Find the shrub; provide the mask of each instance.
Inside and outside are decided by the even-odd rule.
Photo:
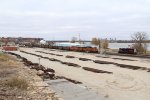
[[[108,49],[109,43],[109,41],[107,40],[102,40],[101,44],[101,48],[106,49]]]
[[[136,33],[135,33],[131,36],[134,42],[135,42],[133,46],[133,48],[137,50],[137,53],[142,54],[146,54],[147,50],[147,45],[146,41],[148,40],[148,34],[144,32],[138,32]]]

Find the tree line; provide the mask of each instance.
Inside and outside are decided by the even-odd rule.
[[[132,44],[131,48],[136,49],[137,53],[140,54],[146,54],[147,53],[148,43],[150,43],[150,40],[148,40],[149,38],[148,34],[144,32],[137,32],[133,34],[132,33],[130,43],[133,43],[133,46]],[[107,48],[108,50],[109,42],[107,39],[102,39],[94,37],[94,39],[93,37],[91,43],[94,45],[98,46],[100,52],[100,49],[104,49],[106,51]],[[130,42],[125,41],[122,43],[128,43]]]

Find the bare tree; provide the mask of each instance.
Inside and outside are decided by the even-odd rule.
[[[101,40],[98,38],[94,37],[94,39],[93,37],[91,43],[94,45],[98,46],[98,49],[100,53],[101,44]]]
[[[110,42],[106,39],[102,39],[104,40],[101,40],[101,48],[106,49],[104,50],[108,49],[109,43]]]
[[[102,39],[101,42],[101,50],[102,48],[101,53],[105,55],[106,54],[106,50],[107,50],[109,45],[109,41],[106,39]]]
[[[94,38],[96,37],[92,38],[91,44],[92,42],[92,44],[98,46],[96,45],[100,45],[100,39],[98,38]]]
[[[146,40],[148,40],[148,36],[147,33],[143,32],[139,32],[135,33],[131,36],[133,40],[135,43],[133,44],[133,48],[137,50],[137,53],[145,53],[146,55],[147,49],[147,45]]]

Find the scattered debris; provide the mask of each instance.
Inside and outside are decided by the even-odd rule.
[[[56,76],[57,79],[65,79],[75,84],[81,84],[83,83],[69,78],[67,78],[63,76]]]
[[[141,67],[130,65],[120,64],[116,63],[115,65],[119,66],[119,67],[131,69],[136,70],[143,68]]]
[[[83,58],[79,58],[79,60],[86,61],[91,61],[91,59]]]
[[[98,60],[94,60],[93,62],[101,64],[115,64],[112,62],[102,61]]]
[[[55,78],[55,74],[54,73],[56,72],[52,69],[51,68],[46,68],[44,66],[40,65],[38,63],[33,63],[31,61],[28,61],[26,58],[24,58],[14,53],[9,53],[13,55],[15,55],[21,59],[22,59],[23,63],[25,66],[28,66],[29,68],[37,70],[37,71],[43,71],[44,73],[41,72],[41,73],[37,72],[38,74],[37,75],[41,76],[43,79],[54,79]],[[23,52],[28,54],[31,54],[31,53]],[[45,58],[45,59],[49,59],[49,58]],[[34,55],[33,53],[32,55]],[[44,58],[44,57],[43,57]],[[42,74],[41,73],[42,73]]]
[[[63,76],[59,77],[58,76],[56,77],[54,73],[56,72],[52,69],[50,68],[45,68],[44,66],[40,65],[40,66],[36,63],[32,63],[32,62],[27,60],[26,58],[20,57],[26,66],[27,65],[31,67],[31,69],[36,69],[38,71],[37,74],[38,75],[44,79],[42,80],[47,79],[57,79],[58,78],[65,79],[73,83],[78,84],[83,84],[81,82],[74,80],[64,77]],[[59,60],[52,58],[47,58],[43,57],[46,59],[49,59],[51,61],[57,61],[63,63],[61,64],[65,64],[69,66],[80,67],[82,67],[80,65],[68,62],[63,62]],[[18,55],[13,53],[13,55],[17,55],[18,57]],[[23,52],[29,54],[31,53]],[[36,54],[31,54],[34,55]]]
[[[65,64],[69,66],[80,67],[82,67],[80,65],[68,62],[62,62],[60,63]]]
[[[47,54],[59,56],[63,56],[63,55],[51,53],[49,53],[41,51],[35,51],[37,52]]]
[[[147,68],[145,67],[135,66],[131,65],[121,64],[112,62],[104,61],[96,60],[93,62],[101,64],[113,64],[122,68],[124,68],[136,70],[140,69],[143,70],[147,70]]]
[[[136,70],[140,69],[143,70],[148,70],[149,72],[148,68],[144,67],[129,65],[116,63],[112,62],[104,61],[97,60],[93,60],[93,62],[100,64],[112,64],[120,67],[123,68],[131,69]],[[67,66],[81,67],[80,65],[68,62],[64,62],[54,58],[43,57],[41,58],[49,59],[51,61],[56,61],[61,63],[64,64],[69,65]],[[27,61],[27,59],[20,57],[20,55],[15,54],[11,53],[12,55],[16,55],[18,59],[19,58],[23,59],[26,63],[25,64],[26,66],[30,66],[34,64],[33,63],[29,61]],[[78,58],[81,60],[89,60],[91,59],[83,58]],[[24,51],[20,51],[28,54],[36,55],[36,54],[29,53]],[[73,57],[75,56],[68,56],[72,58]],[[37,55],[39,56],[40,56],[42,55]]]
[[[98,57],[105,58],[109,58],[111,57],[103,56],[95,56]]]
[[[122,60],[133,61],[138,61],[136,60],[129,59],[121,58],[111,58],[114,59]]]
[[[50,72],[55,73],[55,70],[51,69],[52,68],[48,68],[44,70],[44,73]]]
[[[76,57],[72,56],[67,55],[66,58],[74,58]]]
[[[113,74],[113,72],[111,72],[100,70],[92,68],[87,67],[83,67],[83,69],[89,71],[97,73],[102,73]]]
[[[50,61],[54,61],[61,62],[60,60],[53,58],[49,58]]]
[[[62,56],[64,55],[56,54],[56,56]]]

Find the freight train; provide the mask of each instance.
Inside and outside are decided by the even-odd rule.
[[[33,47],[38,47],[42,48],[57,49],[62,50],[73,51],[80,52],[95,53],[99,53],[99,51],[97,47],[92,46],[88,46],[84,44],[72,43],[57,43],[59,44],[49,45],[34,45],[36,44],[32,45],[26,45],[24,46]],[[119,49],[118,53],[125,54],[137,54],[136,50],[131,48],[119,48]]]
[[[70,51],[83,52],[94,53],[98,53],[98,49],[95,47],[86,46],[88,47],[73,46],[51,46],[48,48],[53,49],[66,50]]]
[[[99,52],[97,48],[98,47],[89,46],[83,45],[85,44],[70,43],[58,43],[60,44],[50,45],[34,45],[36,44],[32,45],[25,44],[26,47],[38,47],[43,48],[56,49],[63,50],[72,51],[81,52],[94,53],[98,53]]]
[[[52,46],[50,46],[51,49],[55,49],[64,50],[72,51],[81,52],[96,53],[98,53],[98,51],[97,47],[90,46],[84,45],[86,44],[72,43],[57,43]]]

